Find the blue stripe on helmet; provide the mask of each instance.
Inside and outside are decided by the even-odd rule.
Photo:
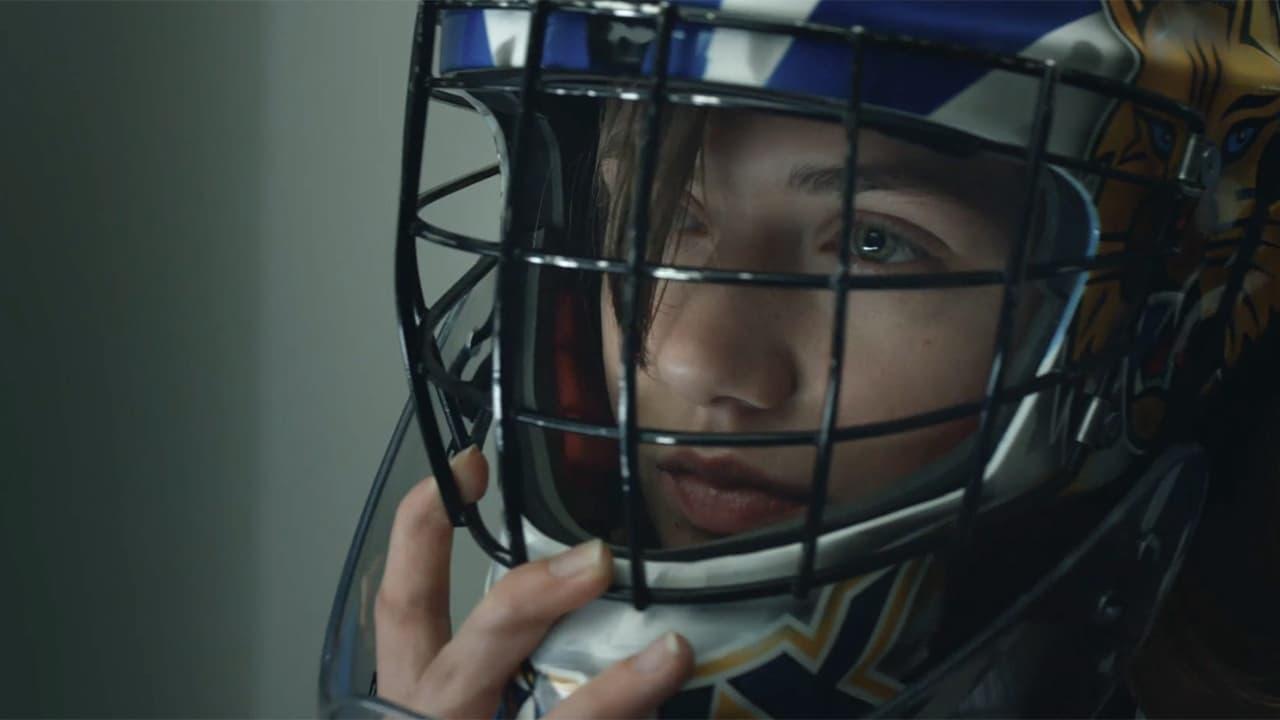
[[[1100,10],[1098,0],[1072,0],[1061,2],[943,2],[908,0],[897,2],[846,2],[842,0],[822,0],[809,18],[810,22],[843,27],[861,26],[945,43],[960,44],[1000,53],[1017,53],[1057,28]],[[983,76],[985,69],[974,64],[950,63],[921,54],[900,52],[878,47],[866,51],[863,78],[863,98],[866,102],[926,116]],[[847,48],[833,43],[793,42],[770,78],[767,87],[840,98],[847,95],[852,78],[852,52]]]
[[[494,62],[490,49],[483,11],[479,10],[456,10],[442,13],[439,64],[443,73],[461,69],[492,67]]]
[[[1032,2],[903,0],[892,2],[821,0],[807,19],[811,22],[845,28],[860,25],[874,30],[975,47],[999,53],[1017,53],[1057,28],[1100,10],[1098,0],[1043,0]],[[979,65],[941,61],[923,54],[870,48],[865,57],[863,93],[865,102],[927,116],[978,80],[987,71]],[[845,45],[807,40],[793,40],[762,85],[775,90],[840,98],[847,95],[851,78],[851,52]],[[461,10],[444,12],[439,69],[444,72],[494,67],[492,45],[483,10]],[[548,19],[544,66],[557,69],[603,71],[599,61],[593,61],[588,43],[588,17],[576,12],[554,12]],[[719,28],[684,22],[673,32],[669,70],[672,77],[695,80],[706,78],[712,40]],[[679,5],[715,10],[721,7],[720,0],[677,0]],[[652,47],[642,70],[652,71]],[[520,65],[524,58],[511,58],[502,62]]]
[[[547,21],[547,28],[543,59],[543,66],[550,68],[581,69],[590,68],[591,62],[587,40],[588,36],[588,17],[580,13],[557,13],[550,16]]]

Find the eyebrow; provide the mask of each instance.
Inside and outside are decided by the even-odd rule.
[[[871,190],[907,188],[918,190],[925,189],[936,189],[937,183],[921,173],[900,165],[892,167],[880,165],[857,168],[855,177],[856,193]],[[814,194],[840,193],[844,187],[845,169],[844,164],[820,166],[799,163],[791,169],[786,184],[788,189]]]

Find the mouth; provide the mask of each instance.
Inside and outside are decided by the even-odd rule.
[[[660,459],[657,465],[660,487],[670,502],[692,526],[706,533],[723,536],[741,533],[780,522],[800,514],[807,505],[808,495],[805,490],[792,487],[730,456],[705,458],[687,450],[670,454]]]

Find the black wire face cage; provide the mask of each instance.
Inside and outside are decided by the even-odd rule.
[[[1145,296],[1145,278],[1173,251],[1168,230],[1198,190],[1185,161],[1153,177],[1121,172],[1102,162],[1051,151],[1049,142],[1057,92],[1064,88],[1142,107],[1176,125],[1184,157],[1190,157],[1202,129],[1200,118],[1186,107],[1118,82],[1036,61],[884,34],[873,31],[742,19],[690,7],[599,5],[575,2],[426,2],[419,13],[408,94],[396,254],[396,297],[416,412],[427,454],[449,513],[497,562],[510,566],[529,559],[525,521],[540,510],[530,507],[530,431],[548,431],[616,441],[623,541],[614,550],[630,571],[608,594],[635,604],[727,601],[809,589],[920,554],[970,548],[975,530],[1052,499],[1078,474],[1092,444],[1098,405],[1117,388],[1117,364],[1141,349],[1135,319],[1126,319],[1103,350],[1072,359],[1059,347],[1052,367],[1015,359],[1019,301],[1032,284],[1077,290],[1088,276],[1130,277],[1134,306]],[[843,124],[846,147],[837,269],[823,274],[690,267],[656,262],[645,252],[652,221],[647,212],[630,213],[627,244],[619,257],[592,256],[564,237],[590,225],[569,220],[575,209],[560,190],[574,182],[568,167],[583,148],[570,149],[563,127],[576,121],[589,136],[598,120],[573,104],[605,100],[641,103],[644,119],[631,207],[648,208],[657,178],[664,114],[681,106],[760,111]],[[834,306],[827,385],[816,430],[745,433],[678,432],[641,426],[637,421],[637,356],[642,344],[643,286],[654,281],[829,291]],[[876,275],[852,274],[855,170],[861,131],[870,129],[945,148],[961,145],[1023,163],[1031,179],[1018,203],[1017,234],[999,268],[978,271]],[[809,445],[816,453],[804,519],[767,537],[718,543],[715,553],[731,554],[787,542],[801,544],[797,563],[789,576],[706,587],[652,587],[645,561],[705,558],[644,546],[645,511],[638,475],[638,447],[645,445],[752,448]],[[981,287],[999,290],[990,369],[981,398],[911,416],[841,428],[837,423],[850,292],[913,291]],[[817,561],[823,532],[902,509],[920,496],[862,509],[857,517],[832,512],[827,503],[833,445],[934,426],[971,417],[977,429],[953,454],[943,482],[926,487],[960,493],[953,513],[908,536],[830,564]],[[530,403],[522,384],[532,358],[528,314],[539,304],[530,277],[551,267],[597,289],[606,276],[618,284],[621,365],[614,423],[598,423],[556,415]],[[1026,78],[1034,92],[1028,140],[1020,144],[980,138],[862,102],[862,55],[873,46],[974,65]],[[854,56],[853,80],[844,101],[672,77],[666,63],[675,27],[693,24],[845,44]],[[1018,401],[1038,393],[1063,393],[1081,406],[1052,479],[994,508],[988,506],[983,477]],[[1073,257],[1035,247],[1046,184],[1064,176],[1093,189],[1105,182],[1123,183],[1137,191],[1155,226],[1134,221],[1122,250],[1099,255],[1076,245]],[[652,32],[652,66],[642,73],[598,75],[545,68],[542,61],[548,20],[557,13],[582,14],[597,22],[617,21]],[[521,69],[436,73],[436,31],[444,10],[457,9],[522,9],[531,15],[526,59]],[[419,186],[430,101],[483,112],[498,126],[505,164],[486,167],[423,193]],[[501,242],[484,241],[435,226],[420,213],[444,198],[500,174],[505,184]],[[475,506],[463,504],[447,458],[491,432],[496,442],[505,527],[498,533],[487,527]],[[425,241],[478,255],[473,267],[433,305],[427,306],[419,272],[419,243]],[[473,322],[461,319],[467,302],[492,284],[492,312]],[[545,141],[559,126],[561,143]]]

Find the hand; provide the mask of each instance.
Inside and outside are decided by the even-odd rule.
[[[511,677],[559,618],[598,597],[608,588],[612,574],[611,552],[598,540],[580,545],[558,556],[517,566],[496,582],[453,637],[448,606],[452,528],[434,479],[428,478],[409,491],[399,505],[392,528],[385,572],[375,603],[376,657],[379,695],[402,706],[440,718],[493,718]],[[693,655],[685,639],[669,632],[638,654],[609,667],[556,706],[546,718],[633,717],[652,715],[660,703],[678,690],[693,672]],[[474,446],[460,453],[451,464],[465,502],[473,502],[482,496],[487,485],[488,466],[483,456]]]

